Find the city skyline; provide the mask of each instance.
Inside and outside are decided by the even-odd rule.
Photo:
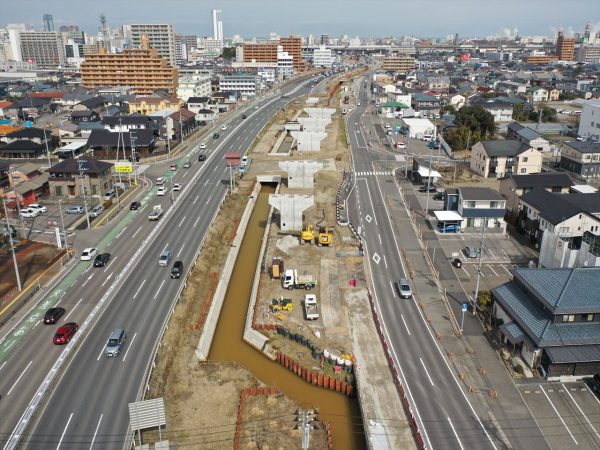
[[[56,29],[63,25],[76,25],[91,35],[95,35],[99,26],[99,15],[104,12],[111,28],[132,23],[171,23],[177,32],[205,36],[213,36],[211,9],[221,9],[225,37],[239,35],[244,37],[267,36],[271,31],[281,35],[298,34],[303,36],[326,34],[336,37],[345,34],[364,38],[373,37],[411,35],[418,37],[443,37],[457,33],[462,37],[479,37],[514,34],[516,29],[520,35],[541,35],[554,36],[560,27],[567,33],[581,32],[590,19],[600,17],[600,3],[596,0],[580,0],[576,9],[563,0],[532,1],[525,4],[518,0],[491,0],[486,3],[486,10],[495,14],[479,15],[480,2],[473,0],[457,0],[450,5],[442,0],[429,0],[426,8],[423,3],[413,4],[373,0],[366,9],[365,3],[357,0],[332,0],[326,3],[310,0],[303,2],[301,9],[291,3],[283,5],[275,0],[256,0],[250,3],[237,0],[223,0],[219,2],[199,4],[183,0],[174,0],[168,4],[155,0],[141,1],[122,2],[114,0],[85,4],[71,0],[56,0],[51,3],[40,0],[28,0],[8,5],[8,0],[0,0],[0,7],[3,11],[2,26],[12,23],[26,23],[42,29],[42,14],[52,14]],[[593,28],[598,28],[600,23],[592,23]],[[456,11],[462,12],[447,20]],[[412,20],[416,17],[424,20]]]

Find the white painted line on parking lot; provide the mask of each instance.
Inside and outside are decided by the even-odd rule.
[[[213,172],[217,172],[215,171],[217,170],[219,166],[218,165],[214,167],[216,168],[213,169]],[[225,169],[227,169],[226,167]]]
[[[501,264],[501,267],[506,271],[508,275],[512,275],[511,274],[510,270],[507,269],[504,264]]]
[[[133,297],[133,299],[135,299],[139,293],[146,281],[146,279],[144,279],[137,290]]]
[[[493,272],[495,276],[498,276],[498,273],[494,270],[492,266],[488,264],[487,267]]]
[[[99,428],[103,418],[103,414],[101,414],[96,428],[94,434],[89,448],[91,450],[94,444]]]
[[[130,344],[129,344],[125,354],[123,358],[123,362],[125,362],[127,356],[129,351],[133,345],[133,341],[134,342],[137,335],[137,332],[136,332],[131,340]]]
[[[26,367],[21,373],[10,389],[7,394],[7,396],[9,396],[15,387],[31,365],[33,361],[30,361],[30,362]]]
[[[401,318],[408,334],[410,336],[411,334],[406,322],[403,315],[401,313]],[[423,363],[422,360],[421,363]],[[430,380],[431,382],[431,379]]]
[[[71,413],[64,429],[57,446],[56,449],[57,450],[59,449],[61,445],[67,430],[70,423],[72,419],[73,415],[73,413]]]
[[[447,419],[449,423],[453,433],[459,445],[461,450],[464,450],[464,448],[461,442],[453,424],[451,420],[448,416]]]
[[[160,285],[153,298],[153,300],[156,300],[157,297],[164,284],[165,280],[163,280]]]
[[[109,281],[112,276],[114,272],[111,272],[110,274],[104,281],[101,285],[102,288],[108,281]]]
[[[493,259],[496,260],[498,259],[494,253],[489,249],[485,249],[486,252],[490,254]]]
[[[210,180],[208,179],[207,178],[205,185],[203,186],[207,186],[209,184]]]
[[[466,270],[464,265],[461,265],[462,270],[464,271],[468,278],[469,277],[470,279],[470,275],[467,270]]]
[[[506,258],[506,259],[510,260],[510,258],[506,251],[503,249],[501,249],[501,251],[504,255]]]
[[[419,358],[421,364],[432,386],[434,386],[434,384],[426,368],[422,359],[423,358]]]
[[[540,384],[541,393],[542,392],[544,394],[551,406],[555,413],[558,417],[563,425],[566,429],[574,442],[577,445],[579,445],[577,441],[573,435],[571,431],[567,426],[565,422],[552,402],[546,392]]]
[[[598,439],[600,439],[600,435],[583,411],[572,395],[567,388],[566,388],[563,383],[563,387],[564,387],[566,392],[576,406],[579,411],[596,435]]]
[[[197,195],[194,200],[193,203],[194,205],[196,203],[199,198],[199,195]]]
[[[141,226],[132,236],[133,239],[142,228]]]
[[[187,216],[184,216],[180,222],[178,226],[178,227],[182,227],[181,226],[185,220]]]
[[[63,321],[64,322],[66,323],[67,319],[75,309],[76,309],[83,299],[82,297],[69,312],[64,318]]]
[[[200,218],[199,216],[194,223],[193,226],[195,228]]]

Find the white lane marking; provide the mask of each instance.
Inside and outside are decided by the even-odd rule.
[[[74,413],[71,413],[64,429],[57,446],[56,449],[57,450],[59,449],[63,440],[69,425],[71,420],[72,420],[73,414]]]
[[[82,297],[69,312],[65,317],[64,316],[63,322],[66,322],[67,319],[75,309],[76,309],[83,299]]]
[[[577,441],[573,435],[560,414],[550,399],[548,395],[541,385],[539,385],[541,391],[545,396],[550,404],[556,415],[557,415],[561,422],[568,432],[575,444],[578,445]]]
[[[118,239],[124,232],[127,228],[127,226],[125,226],[118,234],[115,238],[116,239]]]
[[[564,387],[566,392],[578,409],[596,435],[600,440],[600,435],[583,411],[579,405],[575,400],[572,395],[569,391],[564,384],[561,385]]]
[[[396,296],[396,291],[394,287],[393,283],[390,279],[390,284],[392,292],[394,299]]]
[[[109,265],[113,263],[118,257],[113,257],[109,264]],[[105,268],[103,272],[105,273],[108,269],[109,268],[107,264],[107,267]]]
[[[133,299],[135,299],[139,293],[146,281],[146,279],[144,279],[140,285],[138,289],[135,294],[134,293]]]
[[[208,178],[204,186],[207,186],[208,185],[210,180]]]
[[[182,227],[181,226],[185,220],[187,216],[184,216],[180,223],[179,223],[178,227]]]
[[[6,361],[1,365],[0,366],[0,372],[5,365],[6,365],[7,361]]]
[[[495,276],[498,276],[498,273],[494,270],[492,266],[488,264],[487,267],[493,272]]]
[[[200,218],[199,216],[194,223],[193,226],[195,228]]]
[[[401,313],[401,318],[403,322],[409,336],[411,335],[410,331],[405,320],[403,315]],[[422,360],[421,363],[423,363]],[[431,382],[431,379],[430,380]]]
[[[193,203],[194,205],[196,203],[199,197],[199,195],[197,195],[194,200]]]
[[[133,239],[137,234],[140,230],[141,232],[142,227],[140,227],[132,236]]]
[[[93,446],[101,423],[103,418],[103,414],[101,414],[96,428],[94,434],[89,448],[91,450]]]
[[[111,278],[114,272],[111,272],[110,274],[101,285],[102,288]]]
[[[177,257],[179,257],[185,246],[185,244],[183,245],[182,246],[176,256]]]
[[[33,361],[30,361],[28,365],[26,367],[21,373],[10,389],[7,393],[7,396],[9,396],[13,390],[20,380],[24,375],[31,365]]]
[[[218,165],[216,166],[215,167],[213,171],[214,172],[216,172],[217,168],[218,170]]]
[[[384,253],[383,258],[386,269],[388,268],[387,260],[385,255]]]
[[[125,353],[125,354],[123,358],[123,362],[125,362],[127,356],[129,351],[133,345],[133,341],[134,342],[137,335],[137,332],[136,332],[130,342]]]
[[[90,279],[94,276],[94,273],[92,273],[86,280],[82,285],[82,287],[86,285]]]
[[[162,253],[166,251],[169,245],[169,243],[167,243],[161,252]]]
[[[419,358],[419,359],[424,370],[432,386],[434,386],[434,384],[428,372],[422,359],[423,358]]]
[[[206,205],[208,205],[211,199],[211,197],[210,195],[206,202]]]
[[[450,418],[448,416],[447,419],[452,429],[452,431],[459,445],[461,450],[464,450],[464,448],[454,427]]]
[[[165,280],[163,280],[160,285],[153,298],[154,301],[157,297],[164,284]]]
[[[383,245],[381,235],[382,234],[378,233],[378,237],[379,239],[380,245]]]
[[[102,356],[104,353],[104,348],[102,348],[97,358],[97,361],[99,361],[99,360]]]

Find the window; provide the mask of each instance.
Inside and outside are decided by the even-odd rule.
[[[490,204],[490,208],[498,208],[498,204],[500,204],[496,201],[491,201]]]
[[[528,162],[528,157],[523,157],[522,160],[522,162]]]
[[[62,186],[55,186],[55,195],[58,196],[62,196],[63,194]]]
[[[525,174],[526,172],[526,168],[521,168],[520,171],[521,174]]]
[[[574,322],[575,320],[575,315],[573,314],[569,315],[563,315],[562,318],[562,322]]]
[[[583,314],[583,320],[589,322],[594,320],[594,314]]]

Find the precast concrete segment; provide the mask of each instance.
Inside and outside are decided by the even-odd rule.
[[[323,169],[323,162],[317,161],[310,161],[305,160],[301,161],[279,161],[279,167],[288,173],[288,188],[301,188],[310,189],[314,188],[314,174]]]
[[[310,195],[282,194],[269,194],[269,204],[280,211],[280,229],[283,231],[299,231],[302,229],[303,221],[303,212],[310,207],[314,205],[314,196]]]
[[[302,131],[300,132],[290,132],[291,136],[297,140],[297,145],[298,151],[305,152],[313,152],[320,151],[320,144],[323,139],[328,135],[324,132],[306,132]]]

